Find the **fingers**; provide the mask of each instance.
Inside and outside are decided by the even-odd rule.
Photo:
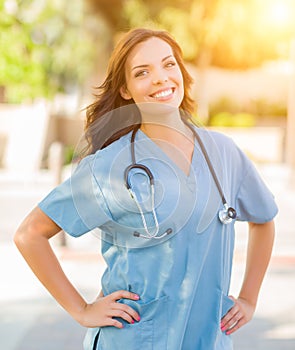
[[[137,294],[124,290],[120,290],[115,292],[114,292],[108,295],[108,297],[116,301],[116,300],[123,299],[139,300],[140,298]]]
[[[236,299],[232,297],[230,297],[235,303],[234,305],[222,319],[220,324],[222,332],[226,332],[227,336],[235,332],[236,331],[245,324],[251,319],[255,309],[251,304],[244,300],[240,299]]]
[[[231,327],[226,331],[226,335],[229,335],[235,332],[236,331],[246,323],[243,318],[241,319],[234,324],[235,325]]]
[[[112,317],[117,317],[122,319],[131,324],[134,324],[135,322],[134,318],[127,312],[123,311],[125,310],[115,309],[117,310],[112,310],[111,315],[112,313]]]
[[[243,316],[242,312],[241,312],[239,304],[238,305],[237,300],[232,297],[230,297],[235,303],[234,305],[222,319],[221,322],[220,327],[221,325],[221,331],[226,333],[228,335],[232,333],[237,330],[240,326],[240,322],[242,322]]]
[[[135,300],[139,300],[140,298],[137,294],[124,290],[120,290],[105,296],[102,292],[101,292],[94,302],[86,305],[76,317],[78,322],[82,325],[89,328],[96,327],[113,326],[119,328],[123,328],[123,323],[118,319],[120,318],[131,324],[140,321],[140,315],[131,307],[125,303],[119,302],[117,301],[123,299]]]
[[[229,335],[236,331],[238,329],[244,324],[245,324],[244,319],[242,312],[238,311],[235,309],[226,315],[226,318],[223,318],[221,322],[221,331],[223,332],[225,331],[227,335]]]
[[[139,321],[140,321],[140,317],[138,313],[132,308],[129,306],[125,304],[115,302],[114,308],[113,310],[117,313],[113,316],[120,317],[130,323],[134,323],[134,320]]]
[[[120,329],[124,328],[123,324],[117,320],[112,318],[109,318],[105,321],[104,326],[112,326]]]
[[[129,323],[133,324],[135,321],[140,322],[140,316],[134,309],[127,305],[122,303],[116,302],[121,299],[139,300],[141,298],[137,294],[124,290],[119,290],[104,297],[109,300],[110,304],[110,308],[108,314],[107,325],[112,326],[119,328],[123,328],[123,324],[119,321],[113,318],[118,317],[124,320]]]

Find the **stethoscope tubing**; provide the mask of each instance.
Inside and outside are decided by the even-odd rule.
[[[211,174],[215,183],[219,193],[222,200],[223,205],[224,205],[228,202],[226,200],[219,181],[214,168],[210,159],[207,151],[202,140],[199,135],[193,127],[194,126],[190,125],[187,121],[184,121],[185,123],[190,129],[193,133],[198,142],[202,152],[205,158],[207,164],[209,168]]]
[[[137,132],[139,128],[135,128],[132,133],[131,138],[131,159],[132,163],[128,166],[126,168],[124,172],[124,178],[125,184],[131,196],[134,200],[140,213],[146,235],[141,234],[136,231],[134,232],[134,236],[149,239],[155,238],[158,239],[162,238],[167,235],[172,233],[172,229],[168,228],[162,235],[158,236],[159,229],[159,225],[155,209],[154,177],[150,169],[146,166],[142,164],[136,162],[135,151],[135,137]],[[151,192],[152,210],[152,214],[155,225],[155,229],[153,232],[149,230],[143,211],[129,181],[129,174],[132,169],[140,169],[148,175],[150,183]],[[232,222],[236,217],[236,210],[228,205],[224,194],[216,173],[205,146],[202,140],[190,122],[186,120],[183,120],[185,124],[189,127],[198,143],[204,156],[206,162],[215,184],[222,200],[223,208],[219,211],[218,216],[220,220],[223,224],[228,224]]]

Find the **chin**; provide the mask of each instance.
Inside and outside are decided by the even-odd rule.
[[[162,101],[159,101],[155,102],[150,102],[138,103],[137,105],[141,112],[145,114],[146,115],[155,116],[170,114],[178,110],[179,106],[174,103],[168,102],[170,101],[160,102]]]

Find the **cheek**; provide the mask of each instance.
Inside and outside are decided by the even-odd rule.
[[[184,83],[183,78],[181,72],[177,73],[179,74],[175,74],[174,79],[175,83],[177,83],[179,90],[183,95],[184,91]]]
[[[182,100],[184,97],[184,85],[183,80],[180,85],[181,97]]]
[[[170,79],[174,81],[179,87],[179,88],[183,88],[184,85],[182,73],[180,69],[176,69],[178,70],[173,71],[171,75],[170,74]]]
[[[176,78],[178,81],[180,86],[183,88],[184,84],[183,77],[181,71],[179,70],[177,74]]]
[[[144,95],[148,93],[149,91],[150,86],[147,80],[142,80],[133,85],[132,88],[132,94],[135,96],[139,97],[139,98]]]

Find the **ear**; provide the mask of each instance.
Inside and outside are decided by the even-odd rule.
[[[128,100],[132,99],[132,97],[129,92],[126,86],[127,85],[125,85],[121,87],[120,90],[120,94],[123,99]]]

